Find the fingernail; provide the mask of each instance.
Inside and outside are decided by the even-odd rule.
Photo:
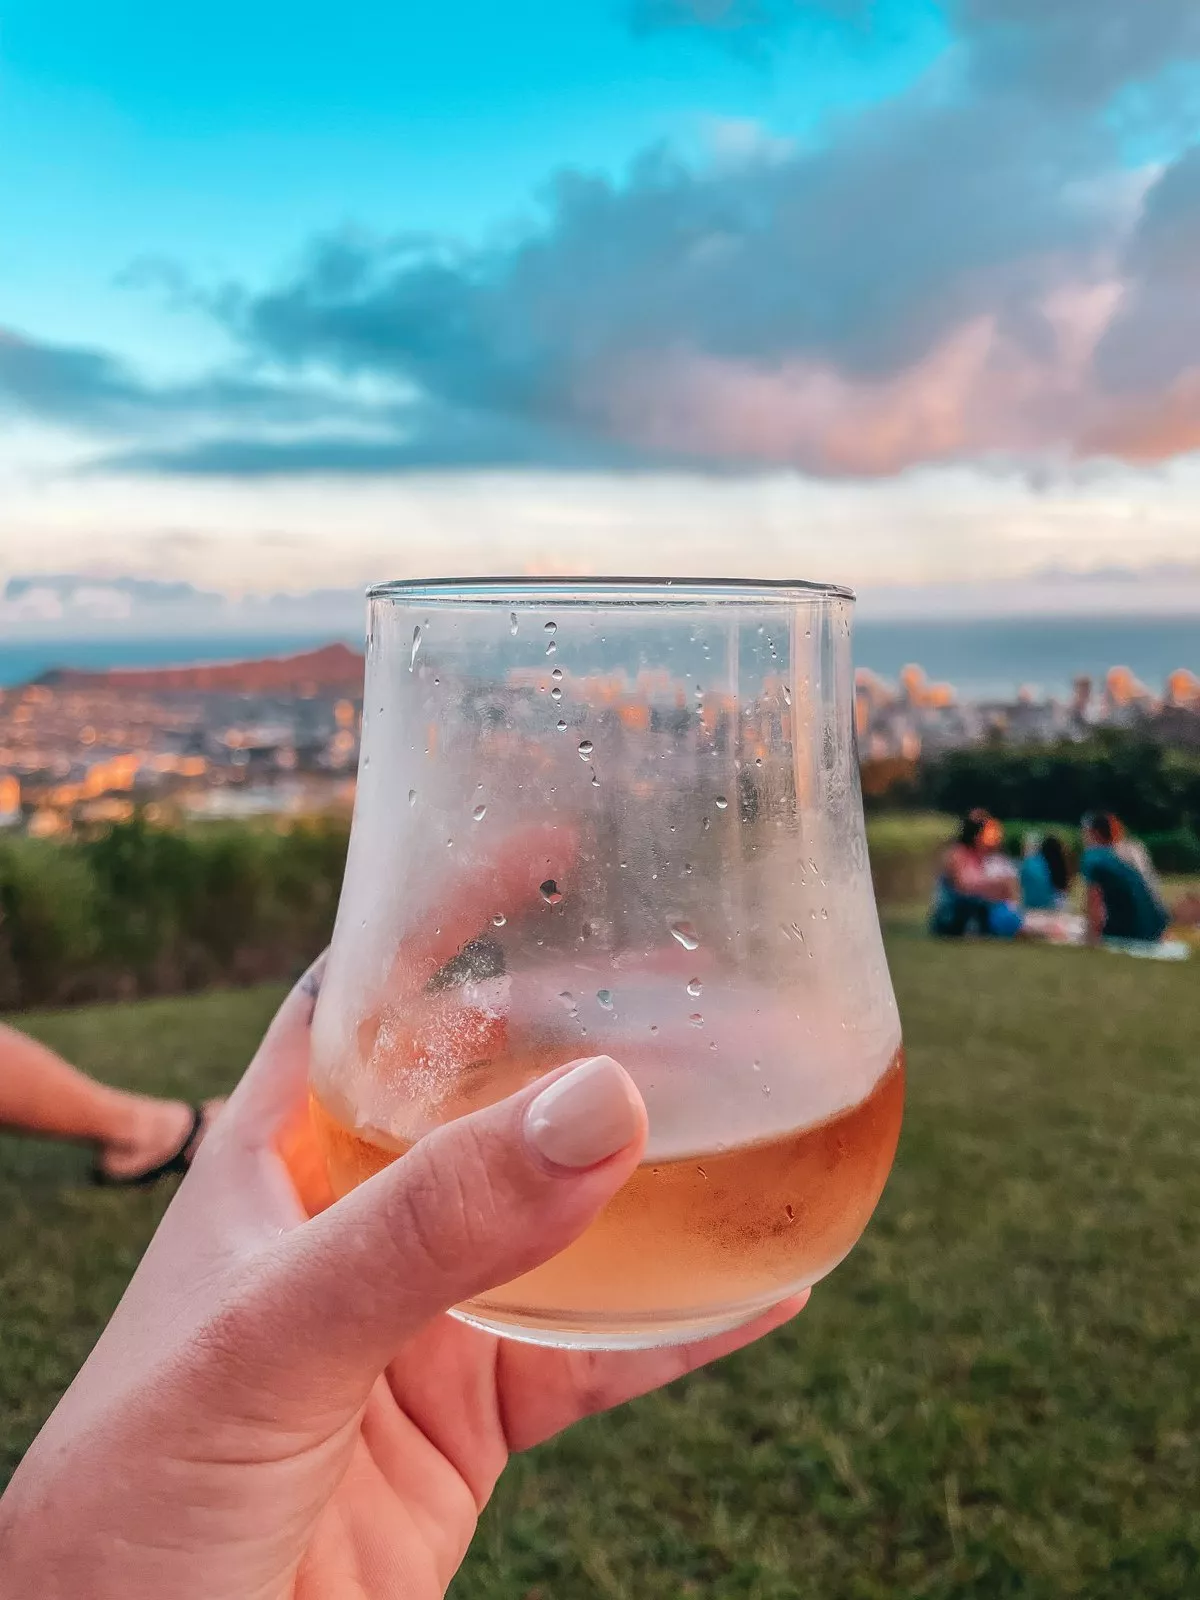
[[[624,1069],[611,1057],[601,1056],[582,1061],[540,1093],[529,1105],[525,1118],[527,1138],[541,1156],[555,1165],[578,1170],[596,1164],[624,1148],[637,1134],[640,1120],[636,1089]]]

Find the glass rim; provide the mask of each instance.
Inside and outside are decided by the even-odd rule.
[[[389,580],[371,585],[367,590],[368,601],[418,601],[431,604],[507,605],[549,603],[559,606],[604,603],[630,605],[785,603],[814,605],[827,600],[857,601],[854,589],[839,584],[797,579],[753,579],[749,578],[581,576],[468,577]]]

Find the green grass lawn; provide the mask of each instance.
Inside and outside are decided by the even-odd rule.
[[[909,1044],[910,1104],[896,1171],[868,1236],[794,1326],[763,1345],[622,1413],[594,1421],[516,1463],[499,1490],[453,1593],[461,1600],[673,1599],[696,1595],[756,1600],[993,1597],[1171,1598],[1200,1594],[1200,1065],[1196,965],[1173,968],[1083,951],[934,945],[897,925],[890,949]],[[0,1469],[11,1466],[90,1344],[152,1230],[164,1197],[88,1190],[81,1153],[0,1140]],[[255,991],[31,1017],[31,1029],[96,1072],[136,1087],[196,1095],[228,1086],[272,1010],[275,992]]]

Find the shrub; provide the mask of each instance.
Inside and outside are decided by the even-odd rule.
[[[140,815],[90,838],[66,842],[17,840],[0,848],[0,1006],[12,1008],[77,999],[167,993],[215,983],[240,983],[292,975],[329,940],[349,836],[344,821],[313,821],[278,832],[265,827],[225,826],[180,830],[152,827]]]
[[[954,833],[954,818],[939,814],[893,812],[870,815],[867,824],[868,847],[876,898],[880,903],[911,904],[928,899],[931,893],[941,855]]]
[[[1200,874],[1200,836],[1189,828],[1179,828],[1168,832],[1147,834],[1144,841],[1157,869],[1164,874],[1192,875]]]
[[[1200,834],[1200,751],[1172,749],[1114,729],[1082,741],[1043,746],[989,745],[950,751],[928,762],[922,771],[919,788],[924,805],[957,815],[982,805],[1003,821],[1037,817],[1061,831],[1063,824],[1076,827],[1085,811],[1100,809],[1116,813],[1135,834],[1150,835],[1187,829]]]

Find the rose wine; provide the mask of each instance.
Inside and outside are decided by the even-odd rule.
[[[897,1047],[865,1094],[831,1114],[803,1125],[779,1127],[768,1097],[771,1076],[786,1084],[784,1071],[773,1074],[756,1061],[750,1073],[704,1058],[701,1044],[691,1078],[655,1069],[652,1054],[633,1064],[615,1042],[611,1052],[627,1062],[645,1095],[650,1113],[650,1139],[644,1161],[582,1236],[547,1263],[471,1303],[465,1310],[487,1323],[562,1330],[634,1332],[658,1325],[680,1338],[720,1310],[727,1325],[826,1275],[854,1247],[882,1192],[898,1143],[904,1092],[904,1051]],[[342,1195],[411,1149],[413,1141],[367,1126],[356,1126],[313,1094],[313,1120],[335,1193]],[[511,1092],[567,1058],[560,1048],[556,1059],[516,1054],[487,1062],[487,1086],[450,1107],[451,1116]],[[693,1113],[672,1122],[665,1112],[687,1081]],[[745,1140],[748,1107],[770,1131]],[[827,1061],[824,1082],[837,1084],[840,1075]],[[667,1126],[669,1138],[656,1140],[656,1123]]]

